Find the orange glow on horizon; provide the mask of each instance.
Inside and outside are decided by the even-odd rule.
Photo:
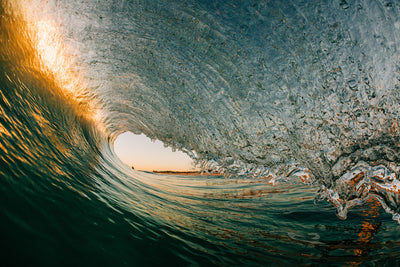
[[[170,147],[165,147],[163,143],[158,140],[154,142],[144,135],[136,135],[130,132],[125,132],[117,137],[114,143],[114,150],[121,161],[137,170],[146,171],[199,171],[193,164],[193,160],[186,154],[180,151],[173,152]]]

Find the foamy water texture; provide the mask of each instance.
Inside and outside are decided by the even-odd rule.
[[[185,265],[233,265],[339,263],[356,266],[369,261],[378,264],[396,264],[399,256],[398,229],[400,221],[399,209],[400,137],[399,126],[400,104],[400,5],[395,1],[244,1],[240,3],[225,1],[77,1],[7,0],[0,3],[0,132],[1,220],[8,248],[4,251],[8,261],[18,264],[33,262],[41,265],[78,264],[134,265],[171,263]],[[204,170],[218,171],[222,176],[178,177],[133,171],[121,163],[114,153],[113,145],[118,135],[127,131],[157,139],[188,154]]]

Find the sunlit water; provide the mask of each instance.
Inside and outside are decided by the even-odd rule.
[[[9,265],[84,265],[133,266],[156,265],[196,266],[331,265],[397,265],[400,251],[399,236],[399,116],[400,108],[398,50],[400,15],[398,2],[378,1],[321,1],[310,3],[283,1],[249,1],[239,4],[223,1],[147,2],[123,1],[21,1],[1,1],[0,8],[0,221],[2,232],[2,261]],[[113,146],[117,136],[126,131],[145,134],[184,151],[204,168],[218,171],[224,176],[172,176],[134,171],[115,155]]]

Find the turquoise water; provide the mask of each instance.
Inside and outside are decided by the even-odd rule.
[[[2,261],[5,266],[242,266],[321,265],[345,266],[398,265],[400,256],[399,229],[399,84],[398,47],[400,14],[397,2],[378,1],[349,3],[345,1],[304,3],[285,1],[233,3],[221,1],[149,1],[145,3],[132,1],[20,1],[0,2],[0,176]],[[113,144],[117,136],[126,131],[146,135],[182,150],[192,157],[204,170],[217,170],[222,176],[172,176],[135,171],[122,163],[114,153]]]

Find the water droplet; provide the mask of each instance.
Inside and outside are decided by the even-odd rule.
[[[348,85],[350,89],[354,91],[355,90],[357,89],[357,80],[353,78],[350,78],[347,82]]]
[[[348,9],[349,7],[349,5],[346,0],[342,0],[339,5],[341,5],[339,6],[343,9]]]

